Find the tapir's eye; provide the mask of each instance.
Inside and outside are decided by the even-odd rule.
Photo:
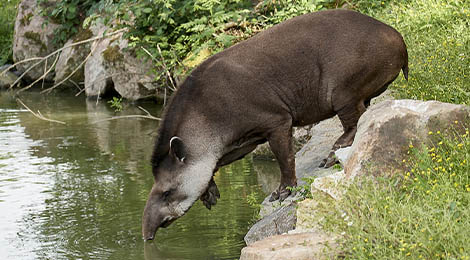
[[[170,195],[171,194],[171,190],[170,190],[163,192],[162,197],[163,199],[167,199]]]

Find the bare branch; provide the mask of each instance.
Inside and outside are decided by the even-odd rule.
[[[160,121],[161,121],[161,118],[156,117],[152,115],[151,115],[149,111],[140,106],[137,107],[148,115],[133,115],[117,116],[105,119],[92,122],[91,124],[108,121],[120,119],[138,118],[149,119]]]
[[[108,34],[104,34],[100,36],[98,36],[85,40],[73,43],[56,50],[53,52],[43,57],[35,57],[20,61],[8,67],[5,71],[1,72],[2,74],[14,67],[20,64],[32,61],[39,60],[39,61],[34,64],[27,69],[26,70],[10,87],[11,88],[17,84],[25,75],[28,72],[41,63],[53,56],[60,53],[61,52],[65,49],[69,48],[86,43],[95,41],[121,33],[127,30],[127,28],[123,28]]]
[[[168,78],[172,86],[168,86],[172,91],[176,91],[176,86],[166,65],[160,48],[157,43],[157,47],[159,51],[161,58],[162,65],[164,70],[165,70],[166,75]],[[154,61],[159,62],[148,50],[141,46],[141,47]]]
[[[18,98],[16,100],[22,105],[31,113],[37,118],[43,120],[56,123],[62,124],[66,124],[66,123],[61,121],[50,119],[47,118],[42,115],[38,109],[38,112],[36,113],[34,112],[27,106]]]
[[[18,93],[19,93],[26,90],[30,88],[38,82],[42,80],[54,69],[55,65],[57,62],[59,58],[59,55],[57,54],[56,58],[51,66],[42,76],[26,87],[23,88],[18,91]],[[47,61],[46,62],[47,64]]]
[[[62,84],[73,76],[86,62],[91,56],[95,50],[97,46],[97,44],[90,52],[84,60],[71,72],[68,76],[58,83],[57,83],[53,86],[40,92],[42,94],[46,92],[50,92],[54,89]]]
[[[92,122],[91,124],[94,124],[107,121],[115,120],[120,119],[124,119],[137,118],[150,119],[154,120],[161,121],[161,119],[153,116],[143,115],[126,115],[124,116],[116,116],[109,118]]]

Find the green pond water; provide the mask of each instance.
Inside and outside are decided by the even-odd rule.
[[[113,116],[145,114],[134,105],[124,104],[124,111],[117,113],[104,101],[88,100],[66,92],[47,95],[31,92],[21,94],[20,99],[35,112],[39,110],[45,117],[66,122],[66,125],[48,122],[35,117],[17,102],[16,98],[10,92],[0,92],[0,259],[198,259],[238,259],[241,248],[245,246],[243,239],[257,210],[248,203],[248,198],[253,197],[260,201],[279,184],[279,171],[275,162],[253,160],[250,156],[223,168],[216,174],[215,179],[222,197],[210,212],[198,201],[185,216],[176,221],[168,228],[159,230],[155,241],[145,244],[141,237],[141,214],[153,181],[149,162],[159,121],[144,119],[122,119],[110,121],[101,121]],[[157,117],[162,109],[151,102],[140,105]]]

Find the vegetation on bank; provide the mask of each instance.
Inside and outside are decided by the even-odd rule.
[[[324,217],[320,223],[323,228],[336,234],[341,234],[339,258],[354,259],[470,259],[470,175],[470,136],[468,129],[461,134],[452,131],[429,133],[434,136],[435,144],[416,148],[410,143],[410,158],[404,162],[410,169],[401,176],[370,178],[363,178],[349,187],[341,201],[325,198],[321,203],[319,217]]]
[[[14,26],[16,15],[16,7],[20,0],[2,0],[0,3],[0,66],[12,61],[12,47]]]

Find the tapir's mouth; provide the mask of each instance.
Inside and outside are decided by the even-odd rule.
[[[161,223],[160,227],[165,228],[167,228],[170,224],[176,220],[175,217],[174,219],[170,219],[166,220],[165,221]]]

